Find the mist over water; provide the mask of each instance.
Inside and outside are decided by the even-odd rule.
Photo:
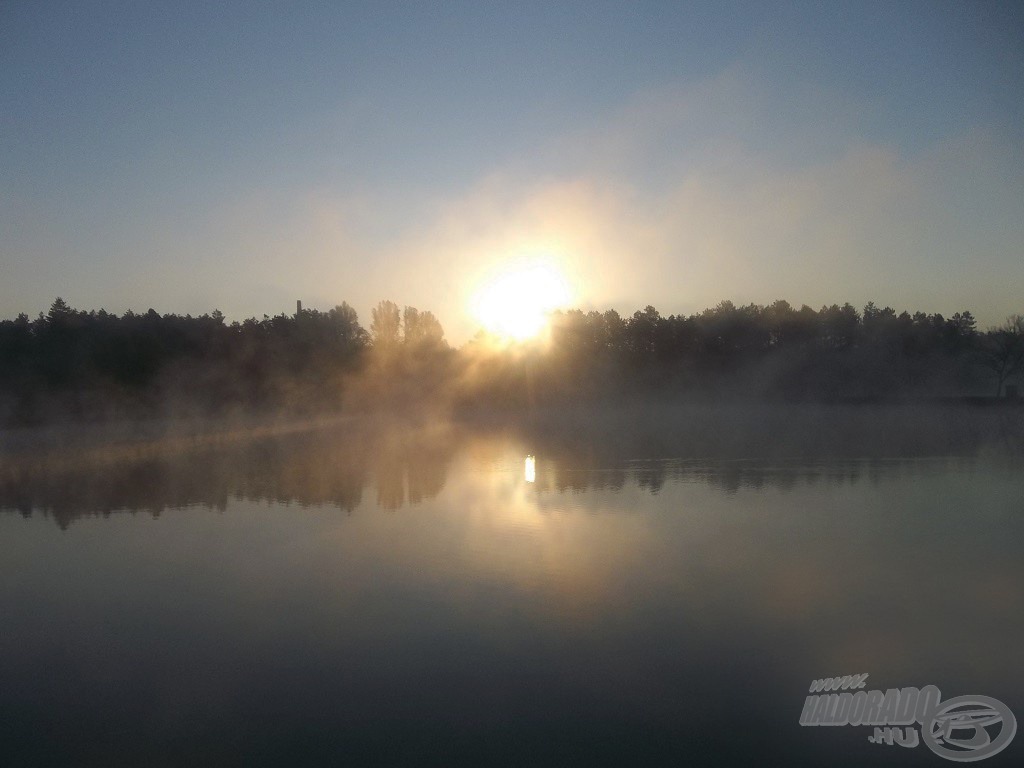
[[[534,413],[532,419],[388,426],[365,419],[295,429],[75,445],[69,461],[54,438],[7,445],[0,482],[0,680],[0,752],[10,765],[351,764],[648,764],[925,765],[939,759],[928,751],[868,744],[871,728],[803,728],[797,723],[809,684],[820,677],[869,672],[869,688],[937,685],[946,698],[967,693],[994,696],[1024,714],[1024,681],[1014,659],[1024,637],[1024,593],[1020,559],[1024,489],[1018,423],[1004,413],[802,409],[752,412],[681,409],[654,412]],[[991,762],[1009,765],[1019,744]]]
[[[493,2],[137,3],[80,2],[0,4],[0,768],[407,766],[929,766],[993,757],[985,766],[1024,766],[1024,668],[1019,661],[1024,638],[1024,2]]]

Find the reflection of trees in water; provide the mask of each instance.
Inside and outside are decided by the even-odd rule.
[[[373,487],[377,507],[393,510],[437,497],[444,487],[448,470],[461,443],[455,430],[378,430],[349,426],[346,431],[322,430],[250,438],[241,442],[184,446],[146,451],[94,452],[58,462],[0,464],[0,508],[28,515],[41,512],[54,518],[62,528],[79,516],[131,511],[158,515],[166,509],[200,506],[224,511],[230,498],[331,507],[350,512],[364,502],[364,488]],[[834,454],[823,453],[817,460],[802,456],[776,460],[743,458],[737,449],[758,446],[769,456],[767,436],[756,437],[692,420],[682,430],[678,421],[660,432],[639,430],[571,429],[557,422],[518,440],[538,455],[536,491],[550,493],[618,491],[630,485],[655,495],[668,483],[701,483],[731,494],[742,489],[791,489],[801,485],[875,482],[922,470],[919,459],[860,459],[873,454],[863,446],[888,447],[884,441],[847,440],[840,451],[842,431],[829,430]],[[795,438],[769,425],[768,434],[775,445],[792,444]],[[507,449],[507,436],[481,439]],[[892,452],[896,456],[922,456],[919,452]],[[725,435],[729,437],[712,441],[700,435]],[[634,458],[644,456],[679,456],[675,459]],[[808,438],[816,449],[822,445]]]
[[[788,462],[767,463],[763,460],[720,460],[716,461],[678,460],[630,461],[624,468],[610,469],[605,466],[578,461],[569,456],[541,455],[538,465],[537,487],[541,491],[553,491],[561,493],[610,490],[617,491],[630,484],[651,494],[658,494],[667,483],[700,483],[727,493],[749,490],[771,489],[785,491],[821,483],[834,486],[851,485],[861,482],[876,484],[884,480],[935,469],[937,461],[946,467],[962,462],[971,463],[971,459],[918,460],[914,459],[868,459],[833,461],[811,464],[804,462]]]
[[[106,515],[126,510],[144,512],[157,516],[165,509],[201,504],[213,509],[224,510],[232,493],[229,468],[223,457],[205,451],[196,454],[168,459],[152,459],[95,466],[79,471],[62,470],[51,472],[43,465],[9,470],[0,478],[0,505],[16,509],[26,516],[40,511],[54,518],[62,528],[82,515]]]
[[[770,406],[750,404],[721,407],[707,404],[619,409],[607,411],[580,409],[538,409],[522,431],[522,440],[538,457],[538,485],[563,492],[621,488],[626,482],[655,494],[668,482],[699,482],[728,492],[761,488],[790,489],[802,484],[876,482],[895,473],[914,472],[918,460],[936,456],[969,457],[984,455],[990,460],[1019,458],[1024,452],[1024,420],[1022,414],[955,407],[871,406],[805,406],[781,403]]]
[[[712,403],[666,404],[654,401],[640,406],[601,410],[582,406],[575,408],[537,408],[519,431],[535,453],[564,454],[588,461],[599,459],[607,465],[633,459],[676,457],[692,459],[783,458],[811,463],[867,457],[917,457],[973,455],[983,452],[1024,455],[1024,409],[989,409],[963,406],[867,405],[803,405],[794,403],[717,405]]]
[[[200,506],[223,511],[231,498],[259,501],[327,506],[351,512],[363,502],[363,491],[373,478],[380,506],[391,509],[432,498],[442,490],[455,445],[445,436],[410,433],[384,440],[382,436],[322,432],[250,440],[242,444],[201,447],[145,457],[94,452],[73,467],[45,462],[22,462],[0,471],[0,508],[15,510],[26,516],[39,512],[51,517],[63,528],[79,517],[125,512],[145,512],[157,517],[166,509]]]
[[[437,496],[443,489],[445,483],[449,461],[449,457],[432,453],[417,453],[414,460],[408,463],[408,499],[410,504],[416,504]]]
[[[375,476],[378,506],[392,510],[398,509],[403,505],[405,498],[405,489],[404,466],[400,456],[391,454],[380,457],[375,468]]]
[[[417,504],[435,497],[443,490],[449,466],[457,446],[449,435],[418,435],[414,434],[395,439],[393,435],[376,454],[372,470],[376,487],[378,507],[395,510],[406,504]]]

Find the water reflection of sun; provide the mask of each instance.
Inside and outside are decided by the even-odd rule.
[[[564,276],[552,262],[544,260],[512,263],[483,283],[474,296],[472,302],[473,313],[488,332],[502,339],[514,341],[523,341],[537,336],[545,327],[549,313],[554,309],[565,306],[571,298],[568,284]]]
[[[536,459],[532,454],[525,457],[524,466],[524,481],[531,484],[536,482]]]

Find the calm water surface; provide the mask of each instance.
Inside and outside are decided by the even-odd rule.
[[[814,678],[868,672],[868,688],[938,685],[945,698],[968,693],[997,697],[1024,718],[1024,473],[1018,458],[991,457],[840,457],[819,461],[733,456],[643,455],[635,446],[547,445],[543,440],[442,430],[371,435],[324,431],[149,453],[99,454],[71,462],[6,467],[0,487],[0,764],[14,766],[75,765],[945,765],[928,749],[869,744],[870,727],[806,728],[797,724],[809,685]],[[984,765],[1023,765],[1024,737]],[[535,454],[534,477],[527,472],[526,455]]]

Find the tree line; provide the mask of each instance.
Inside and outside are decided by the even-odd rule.
[[[816,311],[805,305],[797,309],[782,299],[769,305],[736,306],[728,300],[696,314],[663,316],[651,305],[625,319],[613,311],[601,313],[573,311],[557,314],[551,327],[556,357],[565,361],[571,379],[581,384],[589,380],[616,381],[627,390],[638,386],[802,398],[884,397],[905,394],[961,395],[982,393],[985,365],[996,361],[985,357],[995,339],[1012,338],[1006,349],[1020,345],[1020,319],[1012,332],[1003,329],[980,334],[971,311],[962,311],[947,319],[940,314],[900,312],[868,303],[860,313],[850,304],[823,306]],[[1019,373],[1020,360],[1006,365],[997,389]]]
[[[290,403],[303,403],[306,408],[337,408],[340,404],[339,375],[355,370],[369,341],[368,332],[359,325],[355,310],[344,303],[328,311],[303,310],[292,316],[281,315],[228,323],[219,311],[199,316],[126,312],[121,316],[103,311],[75,310],[59,297],[46,313],[31,321],[25,314],[0,322],[0,420],[9,423],[26,423],[67,418],[131,418],[176,415],[206,416],[246,410],[281,408]]]
[[[510,406],[637,397],[760,397],[804,400],[1007,394],[1018,386],[1024,369],[1024,318],[1016,314],[997,328],[981,331],[969,310],[952,315],[900,312],[868,303],[861,312],[849,304],[797,309],[785,301],[737,306],[728,300],[696,314],[663,316],[652,305],[625,317],[614,311],[555,311],[546,339],[511,346],[498,344],[482,333],[456,351],[447,344],[441,324],[432,313],[382,300],[372,311],[369,330],[360,325],[356,311],[345,302],[329,310],[299,309],[296,313],[228,323],[219,311],[200,316],[76,310],[58,297],[45,314],[0,321],[0,424],[27,424],[56,419],[144,418],[171,415],[203,417],[263,412],[315,413],[340,409],[430,403],[448,406]]]

